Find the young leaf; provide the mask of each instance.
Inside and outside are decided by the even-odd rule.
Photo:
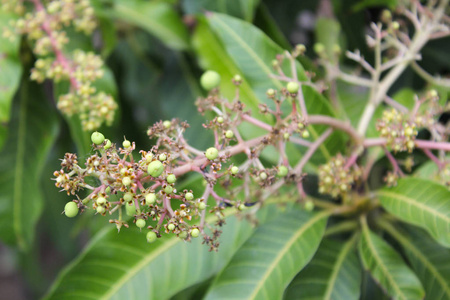
[[[321,241],[327,221],[328,211],[316,214],[308,213],[294,209],[281,215],[272,221],[258,228],[252,236],[239,250],[228,265],[216,279],[204,299],[281,299],[285,289],[294,276],[307,264],[314,254]]]
[[[328,239],[323,240],[317,252],[312,260],[293,280],[285,291],[284,299],[344,299],[348,300],[353,299],[359,299],[360,294],[361,276],[361,268],[355,251],[356,235],[344,243]]]
[[[408,233],[398,230],[393,226],[387,223],[380,223],[381,227],[387,231],[392,236],[401,244],[410,263],[425,288],[426,295],[425,299],[434,300],[441,300],[450,299],[450,287],[449,283],[450,275],[450,250],[443,247],[438,244],[427,235],[414,228],[409,228]]]
[[[362,234],[359,244],[359,254],[364,267],[370,272],[372,276],[379,284],[391,297],[404,300],[423,299],[425,293],[417,277],[408,267],[397,252],[389,245],[374,233],[369,230],[366,222],[363,222]]]
[[[23,250],[27,250],[32,242],[37,221],[42,209],[42,199],[39,182],[44,161],[57,133],[57,121],[55,112],[43,95],[42,90],[35,84],[24,78],[17,98],[14,104],[12,117],[9,130],[10,134],[1,153],[0,168],[0,239],[9,244],[16,244]],[[51,174],[44,175],[49,179]]]
[[[194,284],[199,283],[209,278],[223,268],[236,251],[254,230],[247,222],[239,220],[233,216],[228,216],[224,227],[219,252],[209,252],[207,247],[201,243],[201,237],[190,243],[186,243],[176,237],[158,240],[152,244],[146,243],[145,232],[141,232],[134,226],[122,231],[118,234],[116,229],[110,227],[97,234],[83,253],[60,274],[45,299],[118,299],[166,299],[174,295],[178,292]],[[262,223],[271,211],[262,209],[259,213]],[[227,210],[228,215],[234,214],[236,210]],[[214,222],[212,217],[209,221]]]
[[[446,247],[450,247],[450,192],[443,186],[432,181],[416,178],[406,178],[398,180],[398,186],[391,188],[385,188],[378,191],[377,193],[382,206],[397,217],[406,222],[416,225],[425,229],[440,243]]]

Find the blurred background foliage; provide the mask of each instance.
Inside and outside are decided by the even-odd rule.
[[[212,141],[212,134],[201,127],[205,118],[198,113],[194,104],[197,97],[206,95],[197,82],[204,69],[213,69],[222,75],[221,91],[224,95],[232,98],[235,92],[230,78],[236,74],[243,74],[244,82],[241,92],[250,108],[255,111],[259,101],[268,101],[264,95],[269,78],[263,73],[245,74],[246,57],[239,57],[229,42],[230,37],[220,22],[233,26],[235,21],[246,25],[241,29],[255,37],[261,48],[252,49],[258,54],[272,55],[299,43],[305,44],[308,50],[299,60],[304,69],[322,76],[322,72],[315,62],[312,46],[316,41],[327,45],[340,44],[343,49],[358,49],[370,61],[372,55],[365,43],[365,34],[370,23],[378,18],[382,9],[395,7],[397,0],[329,0],[315,1],[279,0],[92,0],[99,22],[99,29],[90,37],[86,38],[70,32],[71,47],[93,50],[101,54],[106,61],[108,70],[107,75],[99,84],[100,88],[113,94],[120,107],[113,126],[99,129],[112,141],[121,141],[124,137],[135,142],[138,149],[150,149],[152,142],[146,136],[147,127],[160,120],[175,118],[188,121],[191,127],[186,133],[186,138],[199,149],[205,149]],[[78,119],[63,117],[55,107],[55,97],[60,87],[50,82],[39,85],[29,81],[30,67],[34,59],[25,40],[19,40],[14,44],[0,42],[0,51],[7,59],[0,60],[0,147],[0,299],[33,299],[43,296],[62,268],[75,258],[94,235],[109,226],[107,218],[93,218],[90,211],[74,219],[69,219],[60,215],[69,197],[64,193],[60,193],[50,179],[54,170],[59,169],[60,160],[66,152],[78,152],[81,161],[90,151],[89,133],[81,132]],[[421,66],[432,74],[448,74],[450,70],[450,38],[433,41],[423,49]],[[345,114],[358,115],[362,110],[367,92],[342,83],[338,85],[338,96],[346,99],[341,118],[346,118]],[[199,299],[210,282],[211,272],[179,294],[183,286],[152,299]],[[407,97],[404,87],[414,90],[422,89],[424,82],[408,69],[389,93]],[[381,290],[366,275],[361,299],[384,299]],[[370,185],[377,186],[387,164],[386,160],[380,159]],[[224,242],[217,260],[223,260],[210,271],[219,270],[227,258],[227,246]],[[130,238],[134,244],[133,234],[119,233],[110,230],[108,234],[116,238]],[[12,16],[1,13],[0,27],[4,26]],[[231,229],[242,241],[249,232]],[[209,12],[219,12],[219,21],[207,18]],[[238,222],[228,221],[230,227],[246,227]],[[205,252],[206,247],[190,244],[181,247],[195,247]],[[329,247],[338,249],[340,245],[328,240]],[[137,247],[146,247],[144,237],[135,242],[145,244]],[[341,63],[355,66],[342,57]],[[184,178],[186,182],[193,182],[197,178]],[[314,187],[314,178],[308,178]],[[196,268],[192,262],[189,267]],[[250,131],[249,136],[257,133]]]

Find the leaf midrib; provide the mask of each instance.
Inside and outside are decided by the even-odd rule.
[[[331,294],[335,285],[337,280],[337,276],[341,267],[351,248],[356,240],[357,236],[356,233],[343,247],[340,253],[339,254],[335,264],[334,264],[330,278],[328,282],[326,292],[324,296],[324,299],[331,299]]]
[[[177,238],[173,238],[166,242],[156,250],[152,252],[142,260],[135,265],[135,266],[131,268],[129,272],[124,275],[121,279],[114,284],[113,288],[109,291],[102,297],[99,299],[108,299],[123,286],[123,284],[136,274],[156,256],[156,257],[170,248],[181,241],[181,240]],[[224,217],[228,217],[236,213],[230,210],[224,213]],[[213,216],[207,219],[207,223],[211,222],[211,220],[216,218]]]
[[[445,222],[450,224],[450,217],[449,217],[442,213],[420,202],[416,201],[413,198],[395,193],[387,191],[380,191],[379,190],[378,195],[389,197],[405,202],[408,204],[426,211],[433,215],[437,216]]]
[[[22,205],[21,201],[22,195],[22,188],[21,184],[23,181],[23,173],[25,152],[26,134],[27,107],[26,86],[22,87],[20,106],[19,115],[19,123],[17,141],[17,153],[15,166],[14,171],[13,213],[14,217],[13,222],[14,231],[17,239],[18,244],[21,249],[26,249],[26,243],[22,235],[22,223],[21,213]]]
[[[384,274],[389,280],[390,285],[398,292],[396,293],[402,297],[400,298],[407,300],[407,299],[399,287],[395,284],[396,282],[384,265],[375,248],[370,237],[370,233],[368,228],[363,226],[363,230],[364,236],[367,242],[367,244],[371,250],[374,257],[378,263]]]
[[[266,74],[270,75],[271,73],[270,69],[268,68],[264,62],[260,59],[258,55],[256,55],[248,45],[242,40],[240,36],[235,33],[228,25],[221,21],[219,17],[214,17],[214,20],[221,25],[224,30],[228,32],[237,42],[239,44],[243,47],[246,51],[263,70]],[[281,89],[282,87],[281,83],[277,80],[271,79],[271,80],[277,87],[277,88]]]
[[[441,274],[429,260],[422,253],[410,240],[404,237],[395,229],[391,226],[387,227],[388,226],[382,226],[390,233],[400,242],[407,251],[413,252],[416,257],[423,263],[438,280],[443,288],[449,299],[450,299],[450,285],[448,285],[445,279],[441,275]]]
[[[255,298],[264,285],[268,278],[279,263],[282,258],[286,253],[298,239],[306,230],[310,228],[317,222],[321,219],[328,216],[331,212],[326,211],[316,215],[305,223],[303,225],[300,230],[297,231],[285,245],[285,246],[278,254],[269,266],[267,270],[264,275],[256,286],[253,292],[248,299],[257,299]]]

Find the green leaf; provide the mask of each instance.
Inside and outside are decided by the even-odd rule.
[[[7,132],[7,124],[10,120],[11,108],[13,97],[18,87],[22,71],[19,55],[20,40],[19,36],[14,36],[12,41],[0,35],[0,149],[1,149],[6,138]],[[7,12],[0,10],[0,29],[8,28],[10,22],[16,20],[17,16]]]
[[[218,13],[212,13],[208,15],[208,20],[211,27],[221,40],[227,52],[239,68],[246,79],[252,87],[260,100],[269,103],[266,94],[267,89],[272,88],[280,89],[284,86],[280,81],[269,77],[273,70],[271,64],[277,54],[281,54],[284,50],[271,40],[260,30],[251,24],[229,16]],[[300,80],[306,80],[306,76],[301,65],[297,62],[297,72]]]
[[[415,104],[415,98],[417,94],[415,91],[409,88],[404,88],[394,94],[392,97],[396,101],[410,110],[412,110]]]
[[[445,175],[445,171],[440,171],[439,168],[435,162],[431,160],[426,160],[425,162],[421,164],[418,168],[414,170],[413,176],[415,177],[422,178],[428,180],[432,180],[439,184],[445,185],[448,180],[447,176]],[[450,156],[448,153],[445,158],[446,160],[450,160]]]
[[[293,280],[285,291],[284,299],[359,299],[360,294],[361,276],[361,268],[355,250],[356,234],[355,236],[344,243],[329,239],[324,239],[314,257],[308,265]]]
[[[235,255],[231,261],[216,279],[204,299],[281,299],[285,289],[294,276],[309,262],[317,249],[323,236],[329,212],[314,214],[293,209],[260,227]]]
[[[133,226],[118,233],[116,229],[109,227],[96,235],[89,245],[78,258],[69,265],[58,277],[45,299],[75,299],[79,300],[86,299],[167,299],[183,289],[206,280],[223,268],[236,251],[254,230],[247,222],[238,220],[235,216],[228,216],[226,220],[226,225],[222,228],[223,232],[219,252],[208,252],[209,248],[201,243],[201,238],[195,240],[191,243],[186,243],[176,237],[167,239],[163,238],[152,244],[146,243],[145,232],[140,232]],[[273,206],[272,211],[268,209],[259,210],[262,222],[273,213]],[[225,213],[229,215],[237,211],[228,209]]]
[[[416,276],[408,267],[397,252],[389,245],[374,233],[370,231],[366,223],[363,222],[362,234],[359,245],[359,252],[364,268],[368,270],[381,287],[393,298],[406,300],[423,299],[425,293],[419,281]]]
[[[284,85],[278,80],[270,77],[272,70],[271,63],[277,54],[281,54],[283,50],[271,40],[262,32],[251,24],[228,16],[217,13],[211,13],[208,18],[210,26],[222,42],[229,56],[240,70],[243,75],[244,80],[248,82],[250,86],[253,90],[259,102],[263,102],[269,105],[273,104],[267,97],[266,92],[268,88],[274,88],[281,89]],[[302,86],[302,90],[306,101],[306,106],[309,114],[318,114],[334,116],[333,110],[328,101],[314,89],[308,86]],[[328,140],[320,148],[310,161],[314,164],[323,163],[333,155],[341,150],[345,144],[341,132],[334,132]],[[327,128],[327,126],[309,126],[308,129],[311,134],[313,140],[317,139]],[[288,150],[289,157],[295,162],[299,157],[298,153],[303,154],[308,149],[290,147]],[[297,70],[300,80],[306,79],[303,67],[297,62]],[[242,97],[242,102],[246,104],[249,102],[246,98]],[[253,110],[255,117],[258,115],[257,111]],[[250,107],[254,107],[253,101]]]
[[[187,14],[200,14],[206,11],[213,11],[222,13],[243,19],[249,22],[252,22],[255,12],[256,8],[260,1],[258,0],[237,0],[233,1],[225,0],[184,0],[182,3],[184,9]]]
[[[450,192],[443,186],[432,181],[416,178],[405,178],[399,180],[397,186],[393,188],[386,188],[382,189],[377,192],[381,205],[388,211],[403,221],[416,225],[425,229],[440,243],[446,247],[450,247]]]
[[[220,89],[224,96],[232,100],[235,96],[236,88],[231,79],[237,74],[242,74],[241,71],[227,53],[223,45],[213,33],[203,18],[199,18],[192,39],[192,44],[198,56],[200,66],[205,70],[209,69],[217,71],[221,76],[221,80]],[[243,100],[245,98],[245,104],[249,106],[254,112],[258,111],[258,106],[259,102],[258,98],[247,81],[242,75],[244,79],[240,87],[240,94]]]
[[[176,50],[185,50],[189,48],[188,32],[180,17],[172,5],[164,2],[158,1],[119,0],[114,2],[113,7],[102,7],[98,9],[97,14],[108,16],[142,28],[158,38],[167,46]]]
[[[427,235],[414,228],[409,228],[408,233],[398,230],[392,225],[385,223],[380,223],[381,227],[384,229],[400,243],[405,252],[406,256],[410,262],[412,267],[416,273],[425,288],[426,294],[425,299],[434,300],[441,300],[450,299],[450,287],[449,283],[450,275],[450,249],[446,249],[438,244]]]
[[[269,36],[272,40],[285,49],[289,49],[292,47],[290,43],[286,37],[277,24],[274,18],[265,3],[261,3],[256,11],[255,19],[254,24]],[[312,66],[310,60],[304,56],[296,58],[303,64],[303,61],[308,60],[308,66]],[[308,67],[305,68],[308,69]]]
[[[341,112],[350,120],[352,126],[356,128],[367,103],[369,98],[370,90],[369,88],[357,86],[338,80],[337,83],[337,91],[340,102],[342,106]],[[377,120],[381,118],[384,108],[383,106],[378,106],[369,124],[366,136],[369,137],[378,137],[379,135],[376,129],[376,124]]]
[[[42,176],[41,172],[50,147],[54,140],[57,133],[57,124],[56,113],[44,96],[41,89],[34,83],[29,82],[27,78],[24,78],[17,98],[14,102],[12,117],[9,130],[10,132],[4,148],[1,152],[0,169],[0,239],[9,244],[16,244],[23,250],[27,250],[33,240],[36,224],[42,210],[42,198],[39,181]],[[45,174],[49,179],[53,174]]]

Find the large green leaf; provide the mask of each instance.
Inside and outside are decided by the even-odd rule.
[[[117,0],[111,7],[98,7],[97,14],[111,17],[142,28],[158,38],[168,47],[178,50],[184,50],[189,48],[188,32],[180,17],[173,6],[168,3],[160,1],[121,0]]]
[[[258,228],[254,235],[248,240],[234,256],[232,260],[216,279],[204,299],[281,299],[285,289],[294,276],[310,261],[321,241],[329,214],[325,212],[314,214],[293,209],[262,226]]]
[[[201,244],[201,239],[195,240],[191,243],[186,243],[177,238],[164,238],[150,245],[146,241],[144,232],[139,232],[135,227],[123,230],[119,233],[113,228],[107,228],[97,235],[79,257],[60,274],[45,299],[134,299],[166,299],[180,291],[194,284],[199,283],[209,278],[223,268],[236,251],[254,230],[248,223],[231,216],[226,219],[227,223],[223,228],[219,252],[208,252],[208,247]],[[262,222],[272,214],[273,210],[266,209],[259,212]],[[225,213],[232,214],[236,211],[231,209]]]
[[[222,13],[243,19],[249,22],[253,20],[256,8],[261,0],[236,0],[232,1],[226,0],[183,0],[182,3],[184,10],[189,14],[196,14],[203,13],[206,11],[213,11]]]
[[[218,13],[211,13],[208,18],[210,26],[220,39],[229,55],[235,62],[242,72],[244,76],[254,90],[261,102],[267,99],[266,93],[267,89],[272,88],[281,89],[284,85],[279,81],[268,76],[274,72],[271,65],[277,54],[281,54],[284,50],[271,40],[260,30],[251,24],[241,20],[225,15]],[[306,79],[303,67],[297,62],[297,72],[301,81]],[[269,99],[265,101],[269,104]]]
[[[405,178],[398,181],[398,185],[393,188],[386,188],[382,189],[377,192],[381,205],[392,214],[404,221],[426,229],[438,242],[447,247],[450,247],[450,192],[443,186],[432,181],[416,178]]]
[[[34,83],[29,82],[27,78],[24,78],[18,96],[14,102],[12,117],[9,129],[10,133],[3,149],[0,154],[0,239],[9,244],[18,244],[22,250],[28,249],[33,240],[36,223],[42,210],[42,199],[39,182],[43,165],[47,156],[47,152],[52,144],[57,133],[57,125],[56,112],[44,96],[42,90]],[[49,179],[51,174],[44,175]]]
[[[402,259],[400,255],[389,245],[374,233],[369,230],[368,226],[364,222],[359,247],[359,252],[361,260],[365,269],[367,269],[378,283],[392,298],[406,300],[423,299],[425,293],[417,277],[409,268]]]
[[[410,228],[408,232],[397,230],[394,226],[382,222],[381,226],[401,244],[412,267],[421,281],[425,289],[426,293],[425,299],[434,300],[441,300],[450,299],[450,250],[443,247],[438,244],[428,236],[415,228]]]
[[[329,239],[324,239],[321,244],[316,254],[309,264],[298,274],[285,291],[284,299],[344,299],[348,300],[353,299],[359,299],[360,294],[361,276],[361,268],[355,250],[355,244],[357,236],[355,236],[344,243]]]
[[[11,104],[15,93],[19,83],[22,69],[19,57],[19,52],[20,40],[19,36],[14,36],[12,40],[10,40],[0,35],[0,150],[5,141],[7,132],[7,127],[6,123],[10,121],[11,108]],[[18,17],[8,12],[0,10],[0,30],[8,27],[10,22],[16,19]]]

